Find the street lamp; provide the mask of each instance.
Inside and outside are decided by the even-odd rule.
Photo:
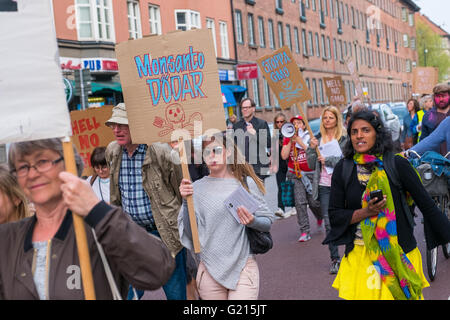
[[[427,62],[426,58],[427,58],[428,49],[426,47],[424,50],[424,62],[425,68],[427,66]]]

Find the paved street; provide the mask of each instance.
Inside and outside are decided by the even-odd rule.
[[[311,212],[310,219],[312,235],[312,239],[305,243],[297,242],[299,233],[296,215],[285,219],[276,220],[272,227],[271,231],[274,241],[274,247],[267,254],[256,256],[260,270],[260,300],[302,300],[306,299],[319,300],[339,299],[336,290],[331,287],[335,276],[328,273],[330,261],[328,248],[320,244],[325,236],[325,228],[319,229]],[[424,289],[424,295],[427,300],[447,300],[450,296],[450,259],[446,260],[440,247],[439,250],[437,277],[434,282],[430,282],[431,287]],[[422,254],[424,272],[427,277],[425,244],[423,234],[423,226],[420,222],[420,212],[416,222],[415,234]],[[274,176],[266,179],[267,194],[266,199],[271,208],[276,209],[276,184]],[[166,299],[162,289],[145,293],[144,299]],[[341,247],[340,252],[342,256],[344,248]]]

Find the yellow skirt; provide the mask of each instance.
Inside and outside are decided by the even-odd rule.
[[[351,300],[392,300],[394,299],[388,287],[382,281],[371,261],[364,245],[359,245],[355,244],[354,248],[348,255],[342,259],[338,273],[332,285],[332,287],[338,290],[340,298]],[[406,254],[409,259],[422,280],[422,288],[430,287],[423,273],[421,254],[418,247]],[[423,294],[420,298],[423,299]]]

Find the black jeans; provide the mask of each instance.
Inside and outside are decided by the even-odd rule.
[[[329,216],[328,212],[330,193],[331,187],[321,186],[319,184],[319,195],[320,205],[322,213],[324,220],[327,237],[331,229],[331,228]],[[335,260],[340,258],[339,254],[338,247],[334,245],[331,243],[328,244],[330,255],[331,260]]]

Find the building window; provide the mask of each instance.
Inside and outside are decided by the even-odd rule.
[[[113,26],[114,28],[113,20],[111,0],[96,1],[90,0],[76,0],[76,10],[78,38],[80,40],[110,41],[114,42],[115,40]]]
[[[307,46],[306,36],[306,32],[303,28],[301,33],[302,39],[303,53],[306,57],[308,55]]]
[[[322,52],[322,54],[323,58],[327,58],[326,48],[325,37],[324,35],[321,35]]]
[[[240,80],[239,85],[247,89],[246,91],[245,89],[245,92],[243,96],[243,98],[247,98],[248,96],[248,89],[247,80]]]
[[[327,36],[327,58],[330,59],[331,59],[331,44],[330,37]]]
[[[269,45],[271,49],[275,49],[275,42],[274,35],[273,22],[270,18],[268,21],[268,29]]]
[[[128,10],[128,19],[129,33],[129,37],[135,39],[142,38],[142,31],[140,17],[139,2],[137,1],[129,1],[127,2]]]
[[[211,30],[213,39],[214,46],[215,52],[216,58],[217,56],[217,46],[216,41],[215,24],[214,19],[208,18],[206,18],[206,28]]]
[[[410,27],[414,26],[414,14],[410,13],[408,17],[409,26],[412,26]]]
[[[236,34],[236,38],[238,43],[242,44],[244,41],[243,37],[242,24],[242,16],[241,11],[237,10],[235,12],[235,16]]]
[[[284,40],[283,37],[283,27],[282,22],[278,22],[277,26],[278,28],[278,34],[279,46],[280,48],[283,47]]]
[[[310,91],[311,93],[310,82],[309,78],[306,78],[305,81],[309,92]],[[307,103],[309,105],[311,105],[312,101],[310,100],[308,100]]]
[[[254,27],[253,14],[249,13],[248,14],[248,41],[249,45],[255,45],[254,31]]]
[[[260,47],[264,47],[266,46],[265,41],[264,21],[262,17],[258,17],[258,27],[259,39]]]
[[[228,37],[228,30],[227,23],[222,21],[219,21],[219,28],[220,34],[221,46],[222,58],[226,58],[226,59],[230,58],[229,50]]]
[[[319,90],[320,96],[319,94],[320,98],[320,104],[325,104],[324,94],[323,87],[323,83],[322,79],[319,79]]]
[[[175,10],[176,20],[176,29],[185,31],[194,28],[201,29],[201,26],[200,13],[195,11],[189,10]]]
[[[314,50],[313,35],[311,31],[308,34],[309,54],[310,56],[314,56]]]
[[[149,5],[149,18],[150,30],[150,34],[154,34],[161,35],[162,33],[161,22],[160,11],[160,7],[156,5],[150,4]]]
[[[405,22],[407,21],[407,9],[404,7],[401,8],[402,12],[402,21]]]
[[[312,83],[313,99],[313,104],[315,105],[319,104],[318,103],[317,88],[316,79],[312,79]]]
[[[291,25],[286,24],[286,42],[290,50],[292,50],[291,32],[290,26]]]
[[[315,39],[316,49],[316,53],[317,57],[321,58],[320,57],[320,45],[318,33],[315,33]]]
[[[300,52],[300,48],[299,39],[298,28],[296,27],[294,27],[294,41],[295,47],[295,51],[298,55]]]
[[[271,104],[270,95],[270,91],[268,83],[264,77],[263,81],[264,87],[264,92],[265,106],[270,106]]]
[[[256,105],[256,106],[260,106],[259,92],[259,88],[258,79],[252,79],[253,93],[253,99]]]
[[[409,42],[408,35],[406,34],[403,35],[403,40],[404,46],[405,48],[409,47]]]
[[[336,60],[338,60],[337,51],[337,44],[336,39],[333,39],[333,46],[334,56],[334,60],[338,61]]]

